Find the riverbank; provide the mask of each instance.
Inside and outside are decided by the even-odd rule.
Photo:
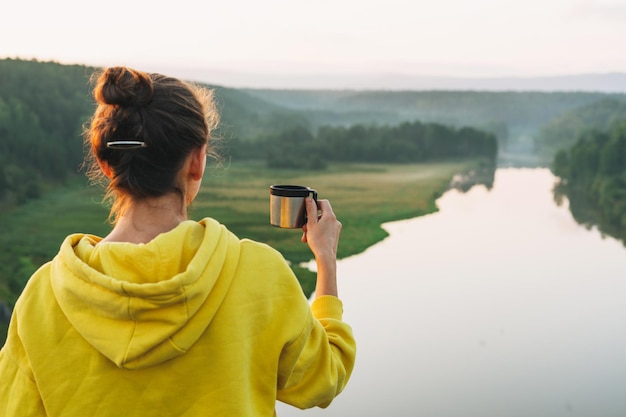
[[[279,250],[294,265],[310,260],[311,255],[307,246],[300,243],[301,230],[287,230],[270,227],[268,211],[269,188],[270,184],[285,183],[306,185],[316,189],[320,198],[330,200],[334,210],[343,225],[338,257],[343,258],[357,254],[387,237],[387,232],[381,227],[382,223],[416,217],[437,211],[435,201],[449,186],[456,174],[469,171],[481,165],[479,161],[452,161],[447,162],[412,164],[334,164],[322,171],[282,170],[269,170],[262,164],[236,164],[209,172],[205,176],[203,187],[191,213],[191,217],[195,219],[210,216],[225,224],[239,236],[266,242]],[[315,278],[313,272],[293,266],[306,293],[310,294],[314,290]]]

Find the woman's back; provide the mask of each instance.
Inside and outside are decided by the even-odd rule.
[[[200,223],[187,222],[146,245],[109,244],[99,247],[93,237],[78,235],[69,236],[57,257],[34,275],[15,310],[17,318],[0,364],[4,381],[5,370],[16,369],[31,381],[23,391],[12,383],[1,388],[14,390],[8,404],[18,409],[33,401],[31,390],[39,390],[43,409],[51,416],[123,416],[273,415],[276,397],[302,408],[329,403],[347,382],[354,353],[348,326],[336,315],[339,301],[333,297],[320,298],[313,307],[329,327],[325,331],[312,314],[297,281],[278,253],[266,245],[238,239],[215,221],[208,219]],[[168,279],[138,284],[140,270],[159,270],[155,263],[170,269],[179,260],[182,271]],[[341,344],[321,346],[319,340],[329,334]],[[104,275],[102,271],[114,271],[118,276]],[[86,261],[101,269],[90,269]],[[337,381],[336,386],[329,386],[327,381]],[[129,255],[135,263],[126,262]],[[181,248],[180,241],[189,243]]]

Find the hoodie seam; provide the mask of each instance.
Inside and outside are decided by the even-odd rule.
[[[190,315],[188,299],[188,294],[187,287],[186,285],[182,285],[182,288],[184,296],[184,304],[186,316],[186,320],[187,322],[190,318]]]
[[[20,361],[14,356],[10,346],[5,346],[2,352],[11,363],[14,364],[18,372],[26,378],[34,383],[36,383],[30,364],[24,364]]]
[[[182,284],[181,286],[183,293],[184,305],[186,318],[186,322],[188,322],[190,318],[189,308],[188,297],[187,285]],[[175,342],[174,337],[176,334],[175,332],[174,334],[168,337],[168,339],[173,346],[178,350],[182,352],[187,352],[187,350],[180,346]]]
[[[132,313],[131,305],[132,297],[128,296],[128,295],[124,287],[122,285],[122,289],[128,298],[127,307],[127,313],[133,324],[132,332],[128,340],[127,345],[122,364],[127,364],[128,360],[131,344],[134,339],[136,331],[137,326],[137,322]]]

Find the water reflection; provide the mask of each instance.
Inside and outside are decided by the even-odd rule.
[[[456,189],[460,191],[465,192],[477,185],[484,185],[489,191],[493,186],[496,168],[493,163],[484,163],[483,165],[464,173],[455,175],[450,184],[450,188]]]
[[[624,306],[626,299],[626,251],[620,242],[577,225],[566,206],[555,206],[551,192],[554,179],[547,169],[501,169],[496,172],[492,191],[478,185],[465,194],[453,189],[438,200],[440,212],[415,219],[385,225],[391,237],[359,255],[339,262],[340,292],[345,304],[345,317],[353,326],[359,343],[357,364],[351,383],[329,408],[301,411],[279,403],[278,417],[313,415],[325,416],[532,417],[577,416],[606,417],[626,416],[626,332]]]
[[[597,201],[591,200],[588,194],[582,190],[573,187],[569,187],[565,184],[559,182],[555,187],[554,192],[554,198],[556,203],[560,205],[563,200],[567,199],[571,213],[576,221],[583,226],[589,229],[596,227],[602,233],[621,240],[626,247],[626,224],[621,224],[604,216],[598,206]]]

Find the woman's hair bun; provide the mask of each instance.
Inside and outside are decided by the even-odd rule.
[[[100,78],[101,82],[97,85],[94,94],[97,102],[101,104],[116,105],[124,107],[137,107],[149,104],[153,96],[153,83],[148,73],[134,70],[130,68],[117,66],[108,68],[102,73]]]

